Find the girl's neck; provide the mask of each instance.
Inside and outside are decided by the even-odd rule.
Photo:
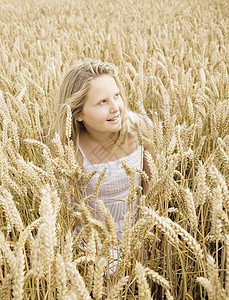
[[[92,144],[96,145],[100,145],[104,147],[104,148],[108,148],[112,141],[114,136],[115,135],[111,133],[103,134],[105,133],[99,134],[100,133],[94,134],[92,134],[86,130],[85,130],[81,132],[82,136],[83,139],[86,144],[87,142],[92,145]]]
[[[111,145],[111,137],[106,140],[102,139],[102,140],[96,137],[96,138],[91,137],[86,131],[82,131],[79,138],[79,144],[81,148],[81,149],[89,162],[93,164],[97,164],[104,163],[118,159],[119,159],[126,156],[130,154],[136,150],[136,137],[131,136],[127,136],[124,140],[120,145],[112,146]]]

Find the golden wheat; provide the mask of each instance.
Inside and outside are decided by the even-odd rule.
[[[162,1],[138,0],[114,1],[103,0],[53,1],[18,0],[12,1],[2,0],[0,14],[1,33],[0,44],[0,299],[165,299],[227,299],[229,295],[228,209],[229,205],[229,127],[228,10],[227,0],[210,1]],[[74,60],[92,58],[110,61],[117,65],[127,95],[130,108],[142,114],[149,132],[144,135],[136,128],[140,145],[146,139],[152,147],[154,155],[144,153],[152,178],[124,163],[123,167],[129,176],[130,190],[128,201],[129,209],[125,217],[122,239],[117,242],[115,222],[101,200],[98,200],[99,213],[104,221],[93,218],[86,202],[92,198],[98,198],[100,185],[106,170],[100,176],[92,195],[86,195],[86,187],[94,172],[86,175],[77,162],[71,135],[71,115],[68,110],[65,130],[67,144],[62,144],[58,134],[50,140],[51,125],[56,117],[55,99],[62,76]],[[136,186],[137,171],[148,185],[147,195],[142,195],[142,188]],[[137,211],[132,211],[135,197],[139,197]]]

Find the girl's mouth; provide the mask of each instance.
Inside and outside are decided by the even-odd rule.
[[[114,122],[121,116],[119,115],[116,116],[110,119],[108,119],[108,121],[113,122]]]

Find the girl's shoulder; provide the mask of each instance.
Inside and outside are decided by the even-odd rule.
[[[129,110],[127,114],[128,114],[129,121],[133,124],[137,124],[139,127],[143,132],[145,134],[153,129],[153,124],[151,120],[147,117],[147,123],[149,124],[146,124],[146,122],[143,116],[140,114],[134,111]]]
[[[143,135],[143,145],[144,149],[150,152],[152,152],[152,147],[151,142],[153,138],[153,123],[148,117],[144,117],[140,114],[136,112],[132,111],[129,111],[128,113],[130,122],[134,125],[134,124],[138,124],[137,125]],[[146,123],[147,121],[147,125]]]

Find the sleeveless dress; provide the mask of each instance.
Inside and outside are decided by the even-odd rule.
[[[128,211],[127,201],[129,193],[129,178],[125,171],[122,167],[122,162],[126,161],[130,165],[138,169],[143,169],[143,149],[139,144],[136,137],[136,150],[130,154],[121,158],[103,163],[93,164],[88,160],[80,146],[79,145],[79,149],[82,155],[83,159],[83,164],[86,174],[89,174],[91,171],[96,170],[96,174],[91,178],[86,188],[87,196],[93,193],[96,183],[100,175],[103,171],[105,166],[107,167],[106,173],[103,179],[99,190],[98,199],[103,200],[104,204],[109,210],[116,223],[118,231],[117,237],[120,239],[123,230],[124,216]],[[88,203],[91,208],[95,213],[96,218],[99,219],[98,206],[97,208],[96,199],[93,198],[88,201]],[[135,122],[134,115],[132,112],[129,112],[129,116],[131,123]],[[138,172],[137,175],[136,185],[140,185],[140,175]],[[134,210],[136,206],[136,201],[135,199]]]

